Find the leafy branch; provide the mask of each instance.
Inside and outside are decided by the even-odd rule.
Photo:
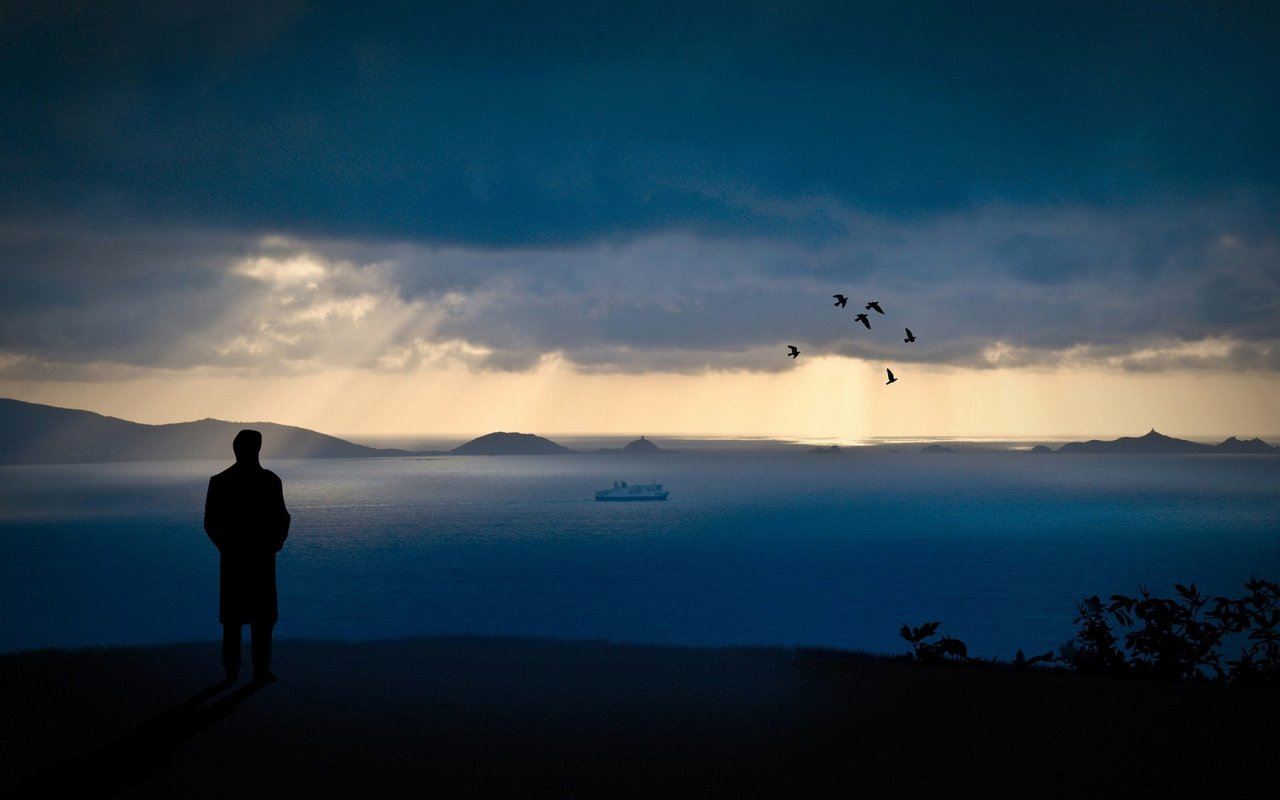
[[[1078,673],[1126,677],[1222,683],[1244,686],[1280,688],[1280,583],[1252,577],[1243,585],[1248,594],[1238,598],[1204,596],[1195,585],[1175,584],[1175,598],[1154,597],[1147,587],[1139,585],[1139,596],[1113,595],[1105,602],[1097,594],[1076,603],[1076,636],[1061,647],[1058,659],[1050,652],[1028,658],[1020,649],[1012,663],[1020,671],[1039,663],[1061,661]],[[934,640],[942,623],[936,621],[913,627],[903,624],[898,634],[912,646],[912,660],[924,664],[974,663],[963,641],[947,636]],[[1227,639],[1243,635],[1245,643],[1236,659],[1224,660],[1222,648]]]
[[[1080,626],[1075,638],[1062,648],[1062,658],[1078,672],[1172,680],[1228,682],[1239,685],[1280,686],[1280,584],[1251,577],[1244,585],[1249,594],[1239,599],[1203,596],[1194,584],[1175,584],[1176,598],[1154,597],[1146,587],[1139,585],[1140,597],[1113,595],[1105,605],[1097,595],[1078,602],[1075,623]],[[1224,662],[1220,650],[1226,637],[1245,633],[1250,646],[1242,648],[1239,659]],[[1111,623],[1129,630],[1123,635],[1126,652],[1120,648]]]
[[[918,663],[935,664],[952,662],[956,663],[968,661],[967,647],[963,641],[946,636],[935,642],[925,641],[936,635],[941,623],[936,621],[926,623],[915,628],[904,624],[900,627],[899,636],[911,644],[913,651],[913,659]]]

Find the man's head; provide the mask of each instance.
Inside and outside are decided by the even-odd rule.
[[[248,429],[240,431],[233,440],[233,449],[238,463],[257,464],[262,443],[262,436],[259,431]]]

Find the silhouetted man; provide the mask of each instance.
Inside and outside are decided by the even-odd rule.
[[[270,671],[272,629],[278,617],[275,564],[275,554],[280,551],[287,536],[291,518],[284,503],[281,479],[272,472],[261,467],[259,457],[262,441],[261,432],[242,429],[232,442],[237,463],[209,479],[203,527],[220,553],[220,590],[219,619],[224,628],[223,661],[228,682],[238,680],[241,660],[241,631],[244,624],[251,625],[253,676],[254,683],[268,683],[276,680]]]

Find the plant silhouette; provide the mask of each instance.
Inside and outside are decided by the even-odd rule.
[[[1176,598],[1154,597],[1147,587],[1139,585],[1139,596],[1113,595],[1106,604],[1096,594],[1077,603],[1079,631],[1061,650],[1062,660],[1078,672],[1166,680],[1222,682],[1250,686],[1280,687],[1280,583],[1251,577],[1244,585],[1249,594],[1236,599],[1221,596],[1208,598],[1193,584],[1175,584]],[[1239,659],[1224,661],[1221,649],[1228,637],[1244,635],[1249,645],[1241,648]],[[1126,628],[1121,648],[1111,623]]]
[[[1194,584],[1175,584],[1176,598],[1154,597],[1147,587],[1139,585],[1139,596],[1112,595],[1108,602],[1095,595],[1077,601],[1076,635],[1061,647],[1057,659],[1052,651],[1029,658],[1019,649],[1012,663],[1019,672],[1039,663],[1059,662],[1082,674],[1178,681],[1223,683],[1251,687],[1280,688],[1280,583],[1251,577],[1243,586],[1249,593],[1239,598],[1204,596]],[[928,641],[937,635],[941,622],[929,622],[915,628],[902,624],[899,635],[912,645],[912,659],[919,663],[976,663],[963,642],[946,635],[939,641]],[[1230,636],[1246,639],[1238,658],[1224,661],[1221,649]],[[1113,625],[1123,629],[1123,641]]]
[[[1280,688],[1280,583],[1251,577],[1244,585],[1250,594],[1242,598],[1218,604],[1212,613],[1229,635],[1247,633],[1248,648],[1242,647],[1239,659],[1227,661],[1232,682],[1244,686]]]
[[[967,647],[963,641],[946,636],[935,642],[925,641],[936,635],[941,623],[935,620],[914,628],[903,623],[898,634],[912,645],[913,651],[913,658],[916,662],[928,664],[957,663],[969,661]]]
[[[1227,631],[1208,615],[1202,617],[1201,613],[1210,601],[1199,593],[1194,583],[1189,586],[1175,583],[1175,589],[1180,599],[1153,597],[1145,586],[1140,586],[1141,598],[1112,595],[1109,612],[1126,627],[1134,627],[1125,636],[1125,643],[1131,652],[1130,665],[1134,670],[1155,678],[1193,680],[1203,677],[1202,668],[1210,670],[1218,678],[1225,678],[1217,648]],[[1225,598],[1218,598],[1218,607],[1228,602]]]
[[[1061,658],[1078,672],[1094,674],[1121,674],[1126,668],[1125,654],[1117,647],[1118,640],[1107,620],[1107,611],[1099,596],[1095,595],[1077,602],[1078,616],[1072,621],[1080,627],[1075,637],[1061,648]]]

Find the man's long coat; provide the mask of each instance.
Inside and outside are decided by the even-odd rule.
[[[220,588],[219,621],[224,624],[275,624],[278,614],[275,569],[275,555],[282,547],[288,533],[291,517],[285,506],[281,481],[274,473],[259,466],[237,463],[210,479],[205,505],[204,526],[206,532],[220,553]]]

